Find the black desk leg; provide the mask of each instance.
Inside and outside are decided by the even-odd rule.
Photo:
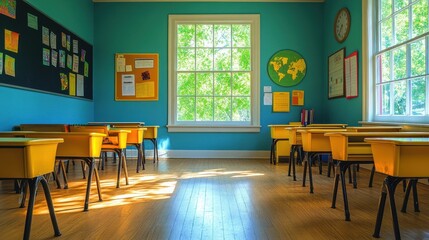
[[[270,164],[273,164],[274,156],[275,152],[274,154],[275,149],[274,151],[275,141],[275,139],[272,139],[270,154]]]
[[[84,206],[84,211],[88,211],[89,202],[89,198],[91,186],[92,178],[93,174],[92,174],[94,170],[94,164],[95,166],[94,160],[86,159],[85,161],[88,165],[89,166],[87,182],[86,192]],[[101,161],[104,161],[104,159],[101,159]]]
[[[407,209],[408,201],[411,190],[413,191],[413,195],[414,209],[415,212],[420,212],[419,208],[419,204],[417,192],[417,185],[418,179],[411,179],[408,183],[407,187],[406,188],[403,204],[401,210],[401,212],[406,213]]]
[[[389,199],[390,203],[392,218],[393,225],[395,238],[397,240],[401,239],[400,234],[398,219],[396,210],[396,206],[394,197],[394,193],[397,186],[403,179],[397,177],[387,176],[384,181],[382,187],[381,195],[379,204],[376,223],[374,232],[373,237],[380,238],[380,232],[382,221],[387,194],[389,195]]]
[[[374,164],[371,170],[370,178],[369,185],[367,186],[372,187],[373,185],[373,180],[375,172],[375,167]]]
[[[61,232],[60,232],[56,217],[55,213],[52,199],[50,193],[49,187],[47,182],[45,178],[42,177],[40,181],[44,190],[45,196],[47,203],[51,220],[54,229],[55,235],[56,236],[61,236]]]
[[[291,176],[291,172],[292,166],[294,163],[294,145],[292,145],[291,147],[290,145],[290,150],[289,163],[288,172],[288,176]]]
[[[350,165],[352,164],[345,162],[341,162],[341,160],[339,164],[340,168],[340,175],[342,187],[343,197],[344,205],[345,217],[345,221],[350,221],[350,214],[348,202],[347,191],[345,177],[347,169],[350,169]]]
[[[315,155],[316,154],[312,154],[310,155],[309,153],[308,161],[309,159],[308,166],[309,175],[310,187],[310,193],[314,193],[313,188],[314,190],[313,184],[312,167],[313,162],[313,158]]]
[[[340,172],[339,161],[336,165],[336,167],[334,179],[333,194],[332,199],[331,208],[335,209],[336,207],[336,201],[338,189],[339,178],[340,176]]]
[[[61,234],[57,222],[51,197],[48,185],[46,181],[43,176],[41,176],[31,179],[27,179],[30,191],[30,197],[28,205],[25,223],[24,237],[22,238],[26,240],[30,238],[30,235],[32,219],[34,206],[38,183],[41,182],[44,189],[45,195],[49,210],[51,219],[55,233],[55,236],[60,236]]]
[[[303,182],[302,186],[305,187],[306,178],[308,163],[308,154],[306,151],[304,154],[304,158],[303,163],[304,161],[303,177]]]

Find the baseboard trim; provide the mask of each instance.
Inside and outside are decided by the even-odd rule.
[[[162,150],[164,151],[159,150],[159,157],[162,158],[235,158],[268,159],[271,152],[267,151],[252,151],[244,150],[246,151],[234,150]],[[137,157],[137,149],[127,149],[126,152],[127,157]],[[145,156],[149,158],[153,158],[153,150],[145,150]]]

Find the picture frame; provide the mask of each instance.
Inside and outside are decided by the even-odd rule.
[[[343,97],[345,96],[345,80],[344,76],[345,76],[344,68],[345,48],[342,48],[337,51],[328,57],[328,99]]]

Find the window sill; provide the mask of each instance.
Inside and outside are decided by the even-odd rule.
[[[261,126],[183,126],[167,125],[168,131],[169,132],[260,132],[260,130]]]

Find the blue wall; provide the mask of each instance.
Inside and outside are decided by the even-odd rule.
[[[96,121],[143,121],[148,125],[160,125],[159,138],[162,148],[180,150],[190,149],[205,150],[269,150],[270,137],[267,125],[285,123],[292,121],[299,121],[299,114],[301,107],[291,106],[291,113],[272,113],[272,107],[263,105],[263,86],[272,86],[272,91],[290,91],[294,89],[305,90],[305,107],[315,109],[316,121],[321,122],[326,121],[322,112],[322,102],[326,94],[322,92],[324,80],[323,69],[324,54],[323,47],[323,3],[318,3],[96,3],[95,7],[94,40],[95,58],[94,75],[95,81],[94,96]],[[261,69],[261,133],[168,133],[166,128],[168,105],[167,72],[168,14],[187,14],[234,13],[260,14],[261,24]],[[160,61],[159,73],[160,77],[159,100],[147,102],[114,102],[114,53],[159,53]],[[291,49],[297,51],[307,60],[307,74],[305,78],[299,85],[287,88],[276,85],[269,79],[266,69],[267,63],[272,54],[282,49]]]
[[[330,123],[346,123],[352,126],[358,125],[358,121],[362,121],[362,75],[361,71],[362,67],[362,1],[336,0],[326,0],[324,4],[324,12],[325,16],[324,21],[324,41],[325,43],[324,48],[323,75],[324,82],[323,87],[325,95],[323,104],[324,114],[327,118],[326,121]],[[358,98],[346,99],[345,97],[328,100],[328,76],[328,68],[327,61],[329,56],[343,47],[345,48],[346,56],[358,50],[359,69],[358,94]],[[346,7],[349,9],[351,16],[351,28],[347,39],[341,44],[336,41],[333,32],[335,15],[341,7]]]
[[[94,119],[94,112],[93,114],[94,105],[92,101],[82,100],[42,93],[0,86],[0,107],[1,111],[0,120],[0,131],[11,130],[12,127],[21,123],[85,123]],[[93,23],[94,13],[94,6],[91,0],[27,0],[33,6],[93,45],[93,33],[94,27]]]

